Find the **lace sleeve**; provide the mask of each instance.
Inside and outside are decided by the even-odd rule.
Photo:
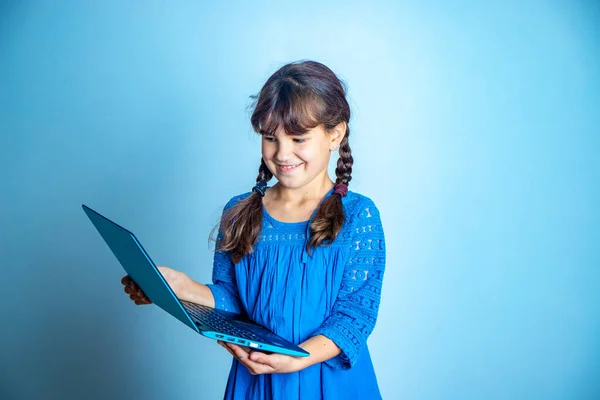
[[[211,291],[214,297],[215,303],[215,308],[236,313],[243,313],[243,309],[239,297],[236,280],[235,271],[235,265],[233,264],[230,251],[217,251],[218,244],[223,235],[221,230],[219,229],[213,260],[212,283],[206,285]],[[232,198],[224,208],[223,213],[234,204],[235,198]]]
[[[364,201],[353,221],[353,239],[351,243],[352,247],[344,269],[344,274],[338,296],[331,313],[325,320],[315,334],[321,334],[329,338],[342,350],[341,354],[324,362],[330,366],[340,369],[349,369],[354,365],[368,337],[374,328],[378,314],[385,263],[385,245],[384,234],[378,210],[372,200]]]

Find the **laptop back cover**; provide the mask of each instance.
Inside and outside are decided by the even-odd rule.
[[[197,332],[200,331],[184,310],[181,304],[148,255],[133,233],[108,219],[85,205],[81,206],[104,240],[127,273],[143,291],[152,302]]]

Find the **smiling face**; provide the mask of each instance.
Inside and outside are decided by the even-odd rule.
[[[329,133],[320,125],[300,135],[288,135],[281,126],[273,135],[262,134],[262,156],[267,166],[283,187],[290,189],[299,189],[312,184],[320,186],[328,179],[327,170],[332,150],[338,147],[345,131],[345,123],[341,123]]]

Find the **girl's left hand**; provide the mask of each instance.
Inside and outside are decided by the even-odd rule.
[[[255,375],[263,374],[284,373],[295,372],[303,369],[300,358],[276,353],[268,354],[242,347],[232,343],[216,341],[223,347],[233,356],[249,370],[250,374]]]

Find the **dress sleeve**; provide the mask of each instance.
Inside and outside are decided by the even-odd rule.
[[[329,366],[339,369],[349,369],[355,364],[362,349],[375,326],[379,307],[386,255],[384,234],[378,210],[372,200],[361,202],[361,206],[353,217],[351,249],[345,267],[339,293],[331,313],[313,335],[321,334],[329,338],[343,351],[337,356],[325,361]]]
[[[215,303],[215,308],[235,313],[243,313],[243,308],[241,304],[237,287],[235,271],[235,266],[232,261],[231,255],[231,251],[217,251],[218,244],[224,235],[219,227],[214,254],[212,276],[212,284],[205,285],[211,290],[214,297]],[[234,204],[234,199],[230,200],[224,208],[223,213]]]

